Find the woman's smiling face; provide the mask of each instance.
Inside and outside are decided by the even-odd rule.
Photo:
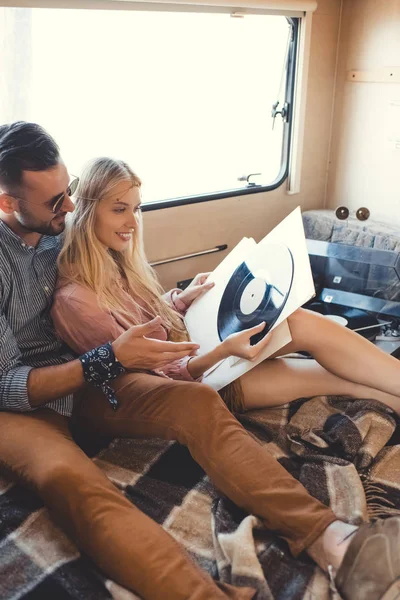
[[[117,251],[122,251],[128,248],[130,243],[138,229],[140,225],[140,216],[141,198],[140,187],[136,185],[132,185],[131,181],[124,181],[116,185],[109,194],[99,201],[96,212],[95,227],[95,233],[100,242],[108,248]]]

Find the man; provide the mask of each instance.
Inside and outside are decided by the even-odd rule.
[[[0,461],[17,477],[37,491],[60,524],[107,575],[146,599],[207,600],[253,598],[254,590],[218,584],[194,565],[181,547],[164,530],[131,504],[110,482],[72,440],[70,429],[74,422],[90,431],[112,436],[173,438],[185,445],[223,493],[247,511],[259,516],[268,528],[278,531],[288,542],[294,556],[305,549],[321,567],[337,573],[336,582],[345,600],[375,600],[399,589],[400,565],[397,559],[400,523],[397,517],[358,529],[336,520],[334,513],[311,496],[265,449],[252,439],[227,409],[216,392],[203,384],[169,380],[145,373],[196,350],[195,344],[163,342],[146,338],[158,324],[158,319],[127,331],[116,340],[75,359],[55,336],[49,314],[56,277],[56,262],[59,246],[57,235],[63,232],[66,214],[74,209],[71,197],[73,187],[55,141],[37,124],[19,122],[0,127]],[[114,395],[120,406],[113,411]]]

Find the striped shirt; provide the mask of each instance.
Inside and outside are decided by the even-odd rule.
[[[58,237],[43,236],[36,248],[29,246],[0,219],[0,410],[23,412],[35,410],[29,403],[27,384],[29,373],[33,368],[62,364],[74,358],[70,350],[56,335],[50,315],[50,311],[57,275],[57,267],[56,262],[60,247]],[[65,416],[71,415],[73,395],[68,395],[49,402],[46,406]]]

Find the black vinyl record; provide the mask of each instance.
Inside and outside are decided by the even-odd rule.
[[[352,330],[378,325],[378,320],[372,315],[366,311],[359,309],[352,308],[337,304],[315,301],[306,305],[307,309],[312,310],[320,314],[331,317],[334,320]],[[372,341],[374,340],[379,331],[378,327],[375,328],[363,330],[356,332]]]
[[[232,275],[223,293],[217,317],[217,326],[219,338],[222,341],[232,334],[255,326],[265,321],[266,325],[263,331],[250,338],[253,345],[262,339],[276,322],[286,303],[292,284],[294,272],[294,264],[292,255],[288,247],[281,244],[265,244],[257,253],[239,265]]]

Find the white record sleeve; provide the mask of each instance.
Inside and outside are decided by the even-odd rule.
[[[249,278],[242,295],[235,299],[235,307],[246,322],[247,316],[251,319],[252,310],[256,313],[262,299],[263,292],[268,287],[262,282],[272,283],[273,292],[278,296],[276,318],[271,327],[273,334],[269,342],[256,361],[252,361],[231,357],[215,365],[204,374],[203,382],[218,390],[242,375],[292,341],[286,318],[313,296],[315,292],[304,233],[300,208],[298,207],[290,214],[258,244],[251,238],[244,238],[208,277],[216,284],[213,288],[192,304],[185,317],[185,323],[191,339],[200,345],[199,354],[202,355],[212,350],[221,343],[221,325],[218,319],[222,297],[235,272],[244,262],[254,276]],[[289,267],[288,254],[292,258]],[[285,247],[287,251],[276,251]],[[265,319],[259,318],[257,324]],[[282,297],[281,306],[278,297]]]

